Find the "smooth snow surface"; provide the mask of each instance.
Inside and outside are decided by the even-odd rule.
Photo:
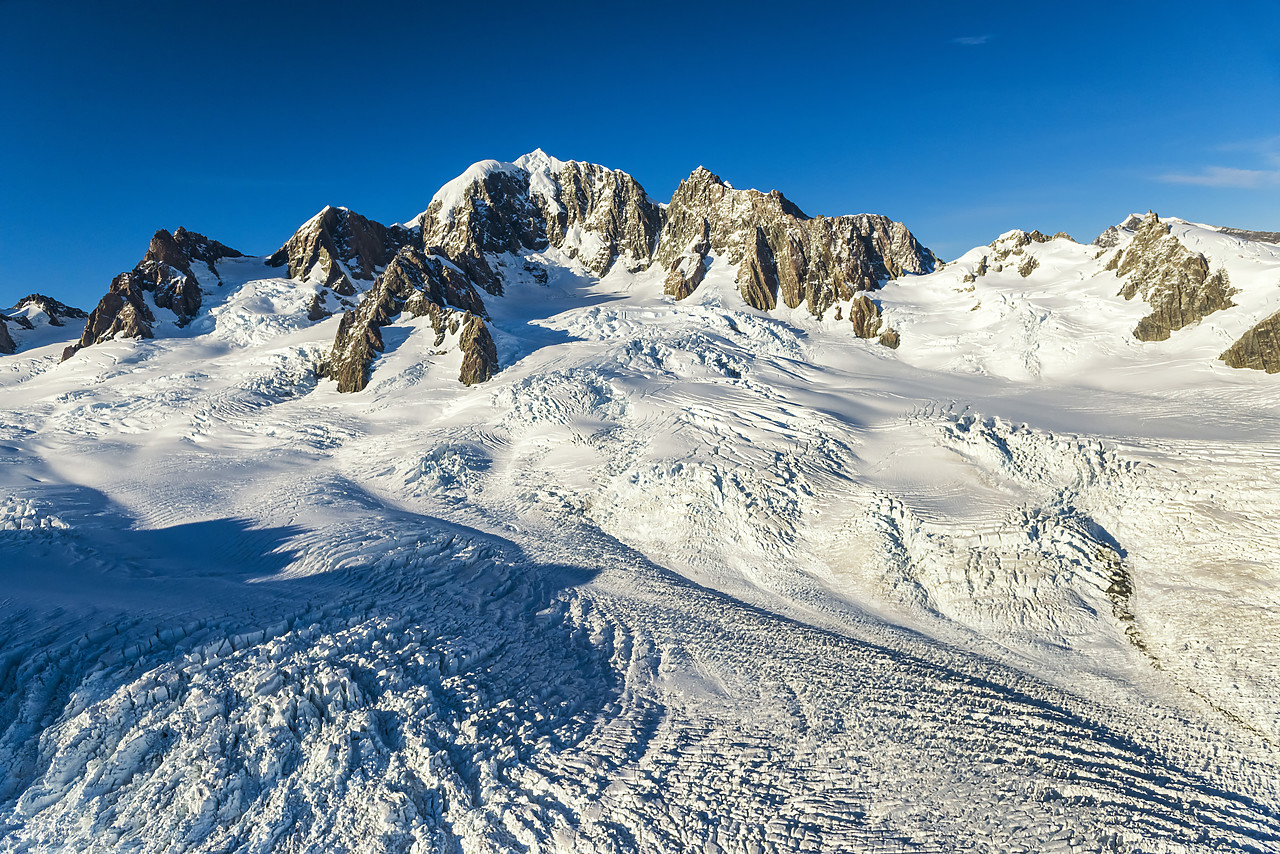
[[[685,302],[662,296],[662,270],[589,279],[553,251],[506,260],[507,297],[489,301],[503,371],[481,387],[460,386],[456,349],[438,352],[430,325],[404,318],[382,331],[387,346],[364,393],[341,395],[313,373],[339,321],[305,322],[312,286],[277,278],[256,259],[220,263],[225,285],[191,326],[151,341],[108,341],[59,364],[60,342],[0,359],[0,851],[313,852],[1280,851],[1280,378],[1224,367],[1215,356],[1280,303],[1280,250],[1175,221],[1179,237],[1229,271],[1238,305],[1150,345],[1128,334],[1146,307],[1122,299],[1096,248],[1059,240],[1027,247],[1040,265],[1025,278],[1012,265],[964,283],[986,248],[874,294],[903,343],[897,351],[853,337],[848,321],[746,307],[722,258]]]

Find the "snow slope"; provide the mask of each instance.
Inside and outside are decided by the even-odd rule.
[[[456,351],[438,351],[430,325],[405,317],[381,330],[387,345],[364,392],[343,395],[313,374],[340,321],[303,322],[314,287],[278,278],[251,258],[218,263],[225,285],[190,326],[151,341],[109,340],[60,363],[61,342],[0,358],[0,768],[0,850],[574,852],[970,851],[1280,851],[1280,386],[1275,378],[1213,361],[1243,331],[1280,307],[1280,249],[1176,221],[1178,237],[1229,270],[1238,304],[1158,343],[1138,343],[1130,333],[1144,306],[1123,300],[1094,248],[1058,239],[1026,248],[1039,262],[1026,278],[1011,267],[965,282],[984,249],[875,293],[900,349],[854,338],[847,320],[746,307],[722,258],[688,300],[663,297],[662,269],[595,278],[555,249],[505,260],[506,296],[488,302],[503,371],[483,386],[460,386]]]

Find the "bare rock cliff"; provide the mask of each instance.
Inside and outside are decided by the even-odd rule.
[[[1223,361],[1230,367],[1262,370],[1268,373],[1280,372],[1280,311],[1264,319],[1248,331],[1219,357]]]
[[[1225,271],[1211,272],[1206,257],[1185,247],[1155,213],[1149,213],[1138,226],[1131,241],[1108,261],[1106,269],[1114,270],[1123,283],[1121,295],[1128,299],[1139,296],[1150,306],[1151,312],[1139,321],[1132,334],[1141,341],[1160,341],[1168,339],[1172,333],[1213,313],[1236,305],[1230,298],[1237,292],[1231,287]]]
[[[666,219],[654,259],[669,268],[708,224],[710,252],[727,255],[728,261],[739,266],[739,286],[748,304],[765,311],[776,306],[778,298],[790,309],[805,303],[812,314],[820,317],[833,303],[850,299],[857,292],[877,289],[884,280],[906,273],[932,272],[937,260],[903,225],[877,215],[809,217],[777,191],[736,190],[701,166],[679,185],[666,212]]]
[[[346,312],[341,319],[330,356],[321,369],[321,374],[337,380],[339,392],[358,392],[367,386],[373,361],[386,348],[380,330],[404,311],[415,317],[429,317],[436,335],[435,347],[441,347],[449,335],[456,336],[464,358],[459,380],[469,385],[488,380],[498,369],[496,348],[484,322],[485,310],[481,298],[467,276],[451,262],[434,255],[427,255],[415,247],[406,246],[397,253],[357,308]]]
[[[287,266],[289,278],[305,280],[317,273],[325,286],[342,296],[352,296],[358,291],[353,280],[371,281],[409,236],[404,229],[390,228],[345,208],[328,206],[305,224],[278,250],[266,259],[270,266]]]
[[[151,337],[155,317],[143,296],[149,292],[156,307],[173,310],[179,325],[185,325],[196,315],[202,304],[202,282],[211,285],[220,280],[215,264],[222,258],[243,257],[240,252],[196,233],[180,228],[172,233],[162,229],[155,233],[143,258],[133,270],[115,276],[108,292],[89,316],[80,341],[64,350],[63,360],[69,358],[84,347],[117,337]]]

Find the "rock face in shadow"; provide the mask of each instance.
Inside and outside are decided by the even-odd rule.
[[[320,278],[324,286],[343,296],[353,296],[357,291],[353,280],[371,281],[399,247],[408,240],[408,233],[402,228],[389,228],[345,208],[328,206],[306,223],[276,252],[266,260],[269,266],[287,266],[289,278],[305,280],[315,275]]]
[[[938,260],[901,224],[877,215],[809,217],[777,191],[736,190],[701,166],[679,185],[669,206],[654,260],[669,268],[708,224],[710,251],[739,266],[739,287],[748,303],[765,311],[777,305],[778,296],[789,309],[804,303],[812,314],[819,317],[834,303],[852,298],[856,292],[877,289],[884,280],[906,273],[932,272]]]
[[[86,319],[89,315],[82,310],[65,304],[51,297],[40,294],[29,294],[21,299],[6,313],[0,313],[0,355],[12,355],[18,351],[19,343],[8,328],[10,324],[22,330],[33,330],[37,327],[27,315],[32,308],[43,314],[48,325],[63,328],[68,320]]]
[[[671,262],[664,284],[664,293],[678,300],[684,299],[691,295],[705,277],[710,247],[708,223],[704,220],[701,233],[686,247],[685,251]]]
[[[464,357],[460,378],[466,385],[482,382],[490,378],[498,369],[496,348],[484,322],[485,310],[481,298],[467,276],[449,261],[407,245],[397,253],[357,308],[343,314],[329,359],[321,367],[321,374],[337,380],[339,392],[358,392],[367,386],[373,361],[385,348],[380,330],[404,311],[415,317],[428,317],[436,334],[435,347],[442,346],[448,336],[455,336]]]
[[[546,221],[542,209],[531,197],[529,173],[515,164],[481,161],[445,186],[412,224],[420,231],[420,245],[424,251],[449,258],[478,286],[493,295],[502,295],[504,282],[485,254],[519,253],[523,250],[540,251],[548,246]]]
[[[211,285],[220,280],[215,264],[222,258],[242,257],[242,253],[181,227],[172,233],[162,229],[155,233],[143,258],[133,270],[115,276],[108,292],[90,314],[79,342],[65,349],[63,361],[85,347],[118,337],[151,337],[155,317],[143,295],[149,292],[156,307],[172,309],[180,326],[190,322],[202,305],[202,282]]]
[[[1120,294],[1128,300],[1139,294],[1153,311],[1141,319],[1132,332],[1140,341],[1159,341],[1168,339],[1172,333],[1212,313],[1236,305],[1230,298],[1237,292],[1231,287],[1225,271],[1211,272],[1204,256],[1185,247],[1155,213],[1149,213],[1137,228],[1131,241],[1108,261],[1106,269],[1113,270],[1124,283]]]
[[[530,192],[542,212],[546,241],[596,274],[603,277],[617,262],[631,272],[648,266],[663,224],[662,208],[650,199],[639,183],[629,174],[594,164],[573,161],[563,162],[550,157],[539,149],[514,161],[530,175]]]
[[[12,311],[16,313],[32,306],[46,315],[49,325],[60,327],[66,325],[66,320],[80,320],[87,319],[88,313],[81,309],[67,305],[51,297],[42,294],[35,293],[26,296],[17,301]],[[9,320],[14,321],[27,328],[33,328],[29,321],[24,317],[10,317]]]
[[[1280,372],[1280,311],[1263,320],[1248,331],[1219,357],[1224,362],[1230,367],[1262,370],[1268,373]]]

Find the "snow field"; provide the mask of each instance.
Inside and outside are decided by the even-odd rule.
[[[1040,262],[1027,278],[1008,268],[962,288],[967,256],[932,276],[907,278],[875,294],[904,343],[898,352],[849,336],[846,323],[745,308],[722,260],[688,301],[670,302],[656,273],[591,278],[556,253],[504,259],[513,282],[491,313],[505,369],[488,385],[464,389],[427,328],[405,317],[383,331],[388,347],[365,394],[339,395],[309,370],[332,340],[334,322],[302,323],[311,291],[244,264],[219,266],[228,282],[203,316],[173,338],[95,345],[61,366],[31,351],[0,361],[0,537],[7,581],[0,605],[0,850],[555,852],[1027,851],[1262,852],[1280,849],[1277,550],[1275,382],[1200,359],[1247,317],[1211,318],[1150,349],[1125,342],[1143,307],[1114,299],[1117,282],[1087,275],[1091,249],[1055,240],[1027,248]],[[1270,308],[1272,254],[1224,260],[1258,313]],[[1178,224],[1216,254],[1227,238]],[[546,287],[521,269],[546,265]]]

